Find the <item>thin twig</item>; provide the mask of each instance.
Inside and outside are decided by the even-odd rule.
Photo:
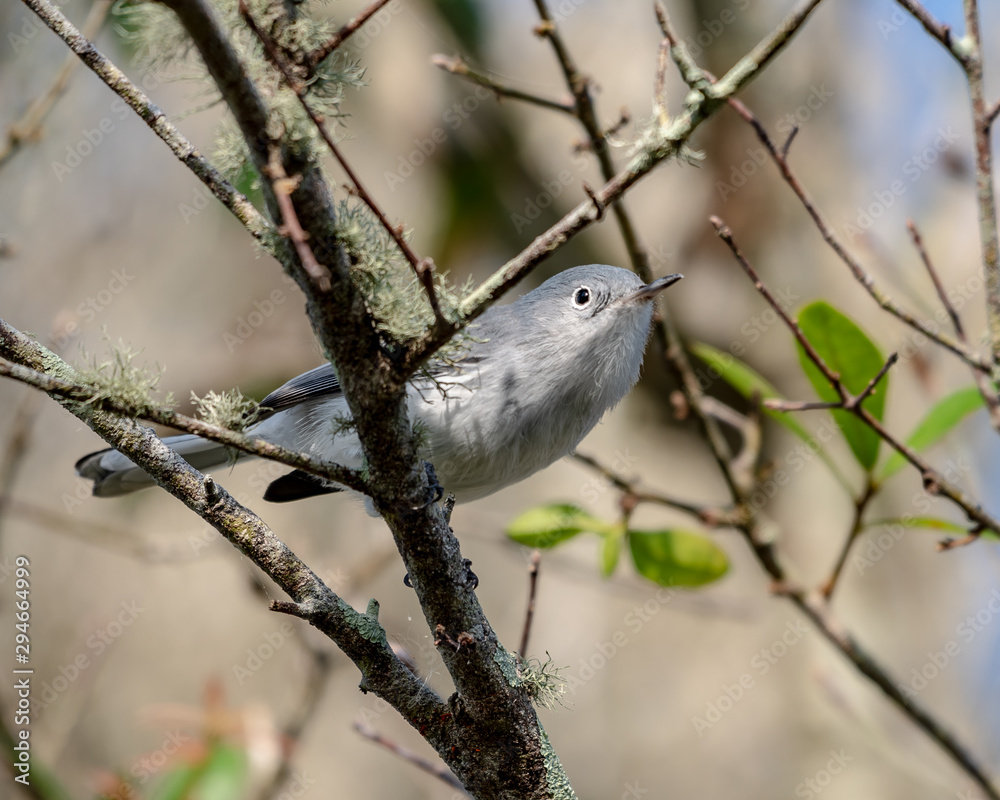
[[[963,537],[952,539],[945,539],[939,542],[936,548],[937,552],[945,552],[977,542],[979,540],[981,531],[977,530]]]
[[[855,501],[855,506],[852,523],[830,575],[820,588],[821,594],[827,598],[831,597],[841,575],[851,549],[858,535],[863,531],[865,526],[863,518],[868,505],[875,495],[877,488],[873,481],[868,480],[863,492]]]
[[[929,34],[940,42],[949,53],[956,59],[963,69],[967,69],[968,53],[962,48],[958,47],[949,26],[938,21],[931,15],[921,3],[914,0],[897,0],[897,3],[917,19]]]
[[[375,0],[355,17],[342,26],[328,41],[308,55],[306,60],[312,70],[336,49],[364,24],[367,20],[387,4],[390,0]]]
[[[707,505],[699,505],[673,497],[640,489],[637,481],[629,479],[600,463],[597,459],[579,452],[572,452],[571,457],[601,475],[623,493],[633,496],[640,502],[661,505],[688,513],[711,527],[728,527],[737,523],[737,519],[727,510]]]
[[[34,140],[39,137],[45,119],[55,106],[56,102],[65,90],[74,71],[81,61],[78,57],[71,53],[66,57],[53,82],[46,92],[34,101],[21,119],[9,126],[6,142],[0,150],[0,169],[26,143]],[[94,0],[81,29],[81,35],[87,39],[93,38],[100,29],[111,6],[111,0]]]
[[[668,46],[668,52],[677,67],[683,81],[692,89],[700,91],[709,89],[714,82],[711,76],[697,65],[687,49],[687,45],[676,33],[664,6],[661,2],[657,2],[654,7],[658,23],[664,40]]]
[[[0,533],[3,529],[4,519],[12,503],[12,488],[27,455],[29,442],[32,435],[34,423],[40,409],[40,401],[43,397],[37,392],[30,392],[21,399],[12,415],[11,426],[11,434],[0,458]]]
[[[861,404],[868,397],[875,392],[876,387],[892,366],[897,363],[899,357],[898,352],[892,352],[877,374],[872,378],[863,390],[849,401],[844,403],[844,408],[850,411]]]
[[[379,733],[366,724],[360,721],[355,721],[352,726],[361,736],[383,747],[397,756],[425,772],[439,779],[452,788],[465,793],[465,787],[457,780],[453,774],[444,767],[430,762]]]
[[[568,114],[575,115],[576,109],[573,104],[541,97],[515,88],[499,81],[483,72],[478,71],[460,57],[456,56],[450,58],[442,54],[435,54],[431,59],[432,64],[446,72],[462,77],[491,91],[499,98],[508,98]]]
[[[949,298],[938,273],[924,245],[922,237],[913,220],[907,220],[907,229],[940,299],[950,319],[958,337],[963,342],[967,341],[960,317]]]
[[[540,551],[536,549],[531,553],[528,572],[529,579],[528,592],[528,597],[523,628],[518,653],[521,659],[527,659],[528,645],[532,626],[536,603],[537,587],[541,555]]]
[[[353,189],[376,217],[409,263],[424,288],[435,319],[435,329],[454,331],[454,325],[443,317],[433,279],[434,264],[430,258],[422,259],[413,250],[405,238],[402,226],[393,226],[388,220],[381,208],[368,192],[337,146],[322,119],[311,107],[306,100],[305,91],[295,78],[281,53],[267,34],[257,25],[244,0],[239,0],[239,12],[247,25],[264,46],[269,58],[281,74],[286,84],[290,88],[353,185]]]

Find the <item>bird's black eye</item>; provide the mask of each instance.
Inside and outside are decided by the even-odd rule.
[[[581,287],[576,290],[573,298],[574,304],[579,308],[585,307],[591,301],[591,291],[586,287]]]

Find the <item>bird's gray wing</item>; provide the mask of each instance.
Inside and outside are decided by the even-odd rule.
[[[274,412],[298,405],[308,400],[323,396],[335,396],[341,393],[339,381],[330,363],[325,363],[292,379],[265,397],[260,404],[266,411],[267,416]]]

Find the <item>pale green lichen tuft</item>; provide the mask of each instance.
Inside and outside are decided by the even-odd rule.
[[[260,407],[257,402],[243,395],[238,387],[221,393],[210,391],[203,397],[198,397],[192,390],[191,401],[195,404],[197,417],[208,423],[241,433],[258,418]]]
[[[561,697],[565,694],[566,688],[561,674],[564,668],[555,666],[550,656],[546,653],[547,659],[544,663],[536,658],[524,659],[513,656],[500,645],[494,653],[493,660],[499,668],[510,686],[523,689],[537,706],[549,709],[562,704]]]
[[[552,709],[559,705],[563,705],[562,698],[566,691],[566,686],[562,674],[565,668],[556,666],[546,651],[547,661],[543,662],[536,658],[525,659],[518,662],[518,672],[520,684],[529,695],[537,706],[547,709]]]
[[[336,437],[356,432],[356,423],[352,416],[348,413],[340,413],[332,415],[330,423],[331,429],[331,436]]]
[[[163,399],[158,399],[153,395],[165,370],[133,363],[139,354],[122,341],[115,343],[108,339],[109,356],[102,361],[93,356],[90,366],[77,369],[76,380],[93,394],[86,402],[92,404],[102,401],[111,401],[120,406],[123,412],[131,416],[144,416],[154,411],[173,405],[173,396],[168,393]]]
[[[434,315],[425,290],[383,226],[367,207],[356,201],[342,201],[338,207],[336,227],[337,239],[349,256],[354,280],[362,293],[379,329],[395,342],[407,342],[423,335],[434,322]],[[470,292],[470,284],[454,288],[441,273],[435,273],[434,280],[435,291],[442,314],[448,319],[456,319],[462,299]],[[458,359],[467,348],[469,340],[465,334],[459,334],[437,354],[438,360],[447,362]]]

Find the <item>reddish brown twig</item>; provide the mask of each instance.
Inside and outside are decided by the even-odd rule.
[[[388,0],[375,0],[355,17],[342,26],[328,41],[307,56],[306,60],[312,70],[352,35],[372,16],[390,1]]]
[[[907,220],[907,229],[940,299],[960,340],[967,341],[959,315],[950,300],[941,282],[940,277],[924,245],[922,237],[913,220]]]
[[[465,788],[452,773],[442,766],[430,762],[379,733],[363,722],[355,721],[352,726],[361,736],[379,745],[418,768],[442,781],[452,788],[465,793]]]
[[[433,65],[449,73],[462,77],[491,91],[499,98],[508,98],[568,114],[575,115],[576,111],[575,106],[571,103],[546,98],[523,91],[501,82],[483,72],[475,69],[467,62],[458,56],[448,57],[442,54],[436,54],[430,59]]]
[[[331,272],[327,267],[319,263],[307,241],[309,235],[302,227],[298,219],[291,196],[298,184],[298,178],[289,178],[283,167],[279,148],[272,144],[269,149],[269,159],[266,171],[282,216],[279,232],[290,239],[306,272],[321,292],[329,292],[331,288]]]
[[[262,43],[269,58],[281,74],[286,84],[293,92],[350,181],[356,194],[369,208],[392,239],[411,266],[424,288],[436,321],[436,327],[442,329],[454,327],[443,317],[433,280],[434,265],[432,259],[421,259],[404,239],[402,226],[392,226],[385,214],[369,193],[334,141],[323,120],[308,104],[304,90],[295,78],[275,44],[255,22],[244,0],[240,0],[239,11],[246,24]]]
[[[529,638],[531,632],[536,602],[537,587],[541,555],[540,551],[536,549],[531,554],[528,573],[529,578],[528,597],[523,629],[518,652],[522,660],[527,658]]]

